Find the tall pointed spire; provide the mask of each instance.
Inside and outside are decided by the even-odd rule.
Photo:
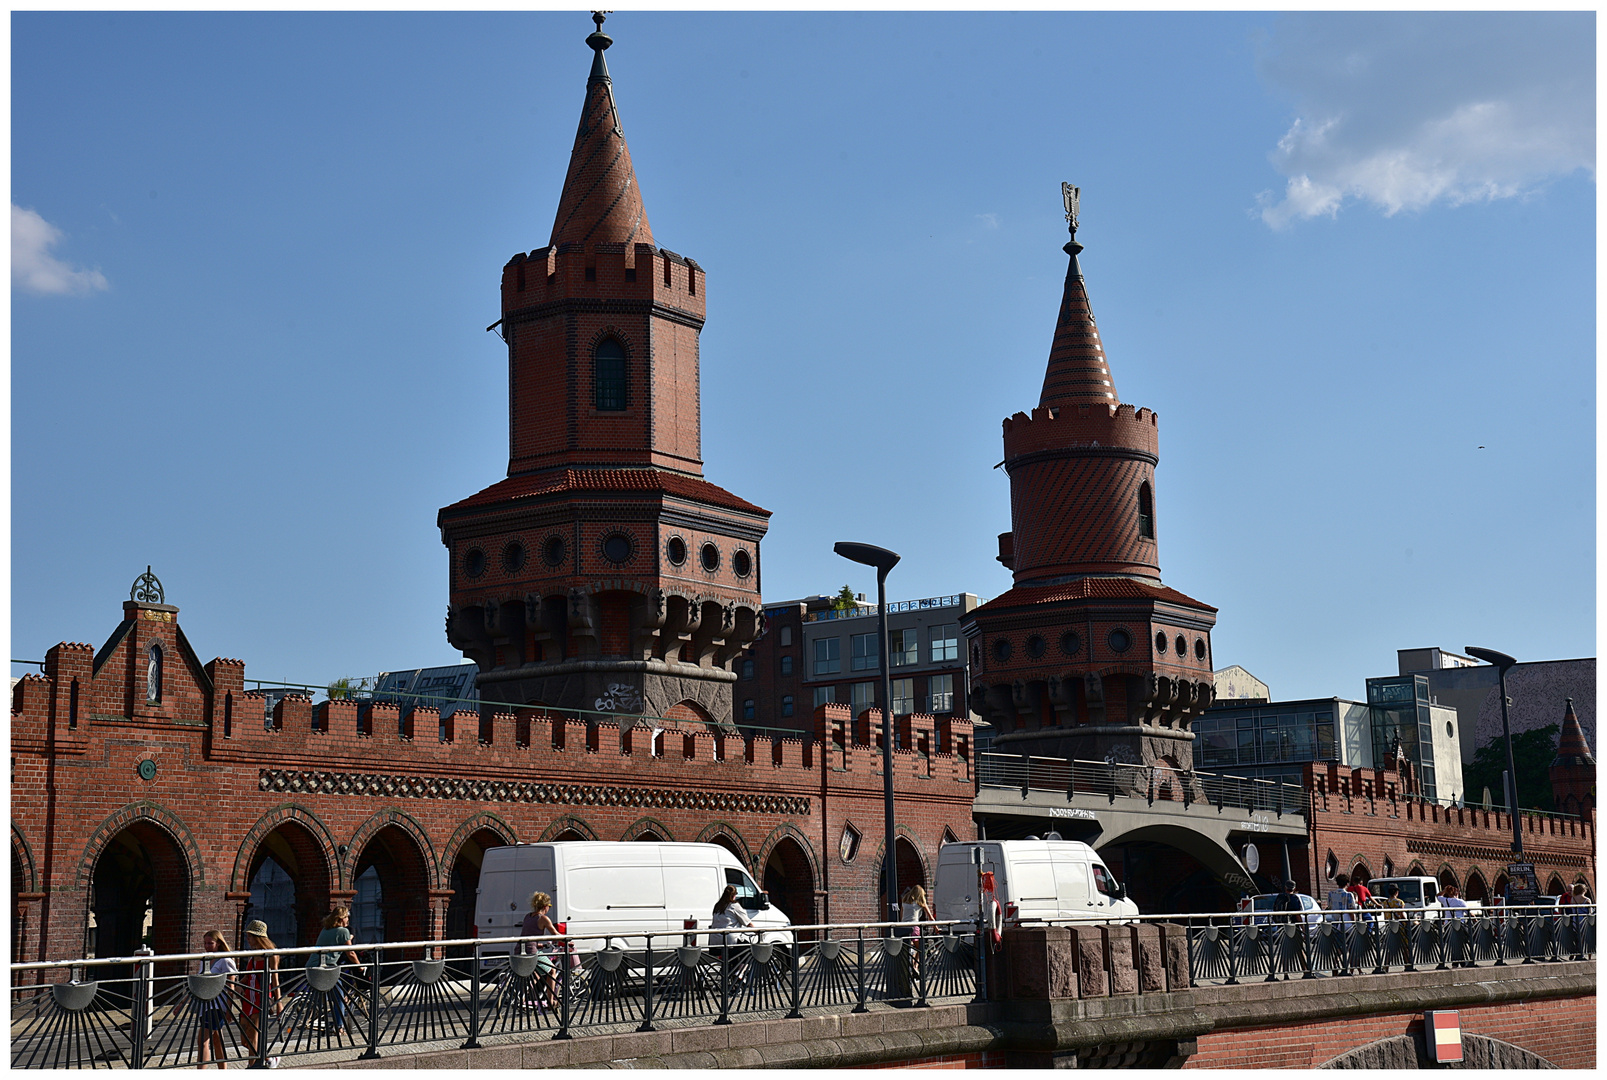
[[[606,14],[595,11],[592,16],[597,28],[585,41],[595,51],[592,68],[587,83],[586,98],[551,236],[550,246],[579,242],[592,251],[598,243],[654,244],[620,122],[604,53],[613,40],[600,29]]]
[[[1079,222],[1079,188],[1063,183],[1063,199],[1071,240],[1063,247],[1070,259],[1054,338],[1039,405],[1057,408],[1069,404],[1101,403],[1115,405],[1118,400],[1091,309],[1085,282],[1076,256],[1085,248],[1074,238]]]
[[[1557,751],[1552,767],[1563,766],[1587,766],[1594,768],[1595,762],[1574,709],[1572,697],[1569,696],[1560,730]]]

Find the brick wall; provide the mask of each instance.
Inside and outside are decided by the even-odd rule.
[[[1392,1036],[1420,1034],[1424,1023],[1422,1011],[1365,1015],[1315,1023],[1239,1029],[1200,1036],[1197,1051],[1184,1068],[1255,1068],[1310,1069],[1364,1045]],[[1462,1008],[1458,1010],[1463,1035],[1481,1035],[1517,1045],[1564,1069],[1594,1069],[1595,1063],[1596,997],[1591,996]]]
[[[582,721],[536,708],[495,715],[487,726],[462,712],[445,726],[436,710],[311,702],[295,694],[282,699],[265,729],[262,696],[244,690],[245,665],[235,659],[196,664],[172,608],[132,605],[97,662],[89,645],[63,644],[47,653],[45,675],[23,678],[13,691],[13,865],[24,869],[13,885],[15,909],[24,913],[18,959],[71,958],[86,949],[91,887],[103,856],[137,838],[159,866],[182,869],[181,901],[158,900],[157,936],[174,949],[211,927],[238,931],[249,906],[251,874],[270,848],[303,887],[309,918],[352,894],[363,860],[385,859],[387,904],[406,901],[391,934],[441,936],[453,897],[453,873],[471,885],[480,851],[489,844],[549,839],[561,833],[616,840],[650,829],[664,839],[726,842],[761,880],[773,855],[790,869],[789,894],[800,898],[793,919],[869,920],[874,911],[882,813],[880,755],[869,745],[823,746],[813,737],[776,740],[718,736],[705,728],[664,734],[657,755],[646,730]],[[894,763],[898,828],[923,856],[927,884],[944,831],[971,837],[972,763],[926,740],[922,750],[898,751]],[[148,647],[165,645],[162,700],[146,704]],[[841,859],[838,840],[849,822],[866,838],[852,862]],[[848,729],[848,708],[828,705],[818,720]],[[967,720],[945,724],[950,740],[970,742]],[[138,771],[143,760],[156,766],[149,779]]]

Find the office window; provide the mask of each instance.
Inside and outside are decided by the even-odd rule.
[[[627,406],[626,383],[626,356],[622,345],[614,338],[607,338],[598,344],[594,352],[594,397],[596,409],[603,411],[623,411]]]
[[[740,677],[745,680],[754,678],[754,661],[750,658],[745,658],[741,663]]]
[[[913,712],[915,704],[914,693],[914,680],[909,678],[891,680],[892,708],[895,715],[906,715]]]
[[[958,642],[957,623],[933,625],[930,629],[930,658],[932,662],[954,661],[958,659]]]
[[[819,675],[840,673],[841,669],[840,652],[840,637],[816,639],[815,644],[814,674]]]
[[[890,631],[890,665],[894,667],[915,665],[919,663],[919,631],[915,627],[906,629]]]
[[[755,719],[756,710],[754,699],[746,699],[743,703],[743,716],[744,720],[751,721]]]
[[[779,645],[784,647],[792,644],[792,626],[782,626],[779,631]]]
[[[794,667],[794,661],[793,656],[787,655],[780,658],[779,671],[782,676],[792,676]]]
[[[954,707],[953,678],[952,674],[933,675],[929,679],[929,711],[934,714],[947,713],[952,712]]]
[[[851,635],[851,671],[872,671],[879,670],[879,648],[876,633]]]
[[[781,715],[784,717],[792,717],[794,714],[794,699],[792,695],[784,695],[781,700]]]
[[[851,693],[851,706],[855,716],[875,706],[875,682],[860,682],[852,684]]]
[[[834,687],[829,686],[823,687],[816,687],[813,692],[813,708],[818,708],[824,704],[831,703],[835,700],[834,693]]]

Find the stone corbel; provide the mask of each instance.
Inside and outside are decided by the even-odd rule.
[[[731,620],[725,634],[725,644],[715,655],[714,662],[717,667],[729,670],[731,664],[738,654],[759,636],[762,616],[751,607],[729,605],[727,611],[731,613]]]
[[[725,644],[725,635],[734,619],[732,605],[721,606],[711,601],[703,604],[703,615],[700,629],[692,636],[691,650],[694,661],[701,667],[708,668],[713,666],[715,653]]]
[[[666,596],[660,589],[653,589],[650,593],[638,597],[632,605],[630,653],[633,659],[651,659],[655,653],[655,646],[666,623]]]
[[[569,637],[576,643],[579,656],[596,656],[599,651],[595,598],[583,590],[570,590],[568,599],[567,630]]]
[[[1088,713],[1087,722],[1091,724],[1103,724],[1107,721],[1102,677],[1092,671],[1083,675],[1085,701]]]
[[[1057,725],[1065,727],[1073,726],[1076,720],[1075,683],[1072,679],[1049,675],[1045,682],[1045,691],[1054,711]]]
[[[449,643],[478,665],[481,670],[489,670],[494,662],[494,648],[485,629],[483,613],[475,608],[460,608],[449,604],[446,621],[446,633]]]
[[[665,626],[660,634],[659,656],[670,662],[679,662],[681,646],[690,642],[701,626],[702,608],[697,598],[671,594],[666,602],[667,613]]]

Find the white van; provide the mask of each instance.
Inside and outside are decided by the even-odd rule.
[[[1387,895],[1387,887],[1392,884],[1399,886],[1399,898],[1409,910],[1423,909],[1423,919],[1428,920],[1438,919],[1443,908],[1438,898],[1439,884],[1436,878],[1421,876],[1396,876],[1369,879],[1366,884],[1375,899],[1382,900]]]
[[[553,897],[549,916],[572,935],[607,934],[611,938],[575,941],[578,951],[596,951],[609,945],[642,949],[646,932],[669,948],[681,941],[656,937],[682,931],[690,918],[706,931],[712,919],[712,909],[728,884],[736,886],[739,901],[767,942],[791,943],[790,920],[760,891],[736,857],[720,845],[699,843],[571,841],[492,847],[485,852],[477,894],[474,925],[476,938],[518,937],[533,892],[542,891]],[[509,947],[486,946],[483,955],[506,953]],[[698,936],[699,945],[710,945],[707,934]]]
[[[947,843],[940,848],[934,888],[934,916],[939,920],[976,920],[979,911],[978,868],[973,861],[973,850],[982,850],[981,870],[994,873],[997,900],[1007,924],[1137,916],[1138,908],[1092,848],[1083,842],[1058,840],[1011,840]]]

